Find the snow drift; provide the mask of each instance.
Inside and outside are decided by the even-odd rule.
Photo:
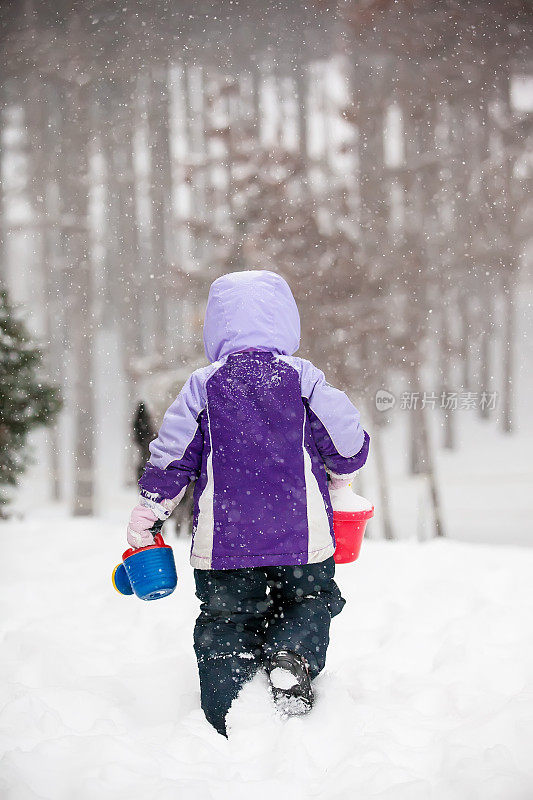
[[[365,542],[359,563],[338,567],[337,579],[349,603],[334,623],[327,669],[316,682],[317,704],[308,717],[284,721],[275,715],[263,675],[247,686],[230,712],[228,742],[211,729],[201,713],[191,630],[197,610],[186,541],[174,545],[180,579],[173,596],[150,604],[114,593],[109,575],[124,546],[124,526],[102,521],[54,519],[3,523],[0,574],[2,654],[0,662],[0,796],[6,800],[168,800],[183,797],[192,800],[270,800],[274,796],[344,800],[349,797],[401,800],[523,800],[533,797],[533,767],[529,751],[533,730],[532,550],[435,541],[427,544]]]

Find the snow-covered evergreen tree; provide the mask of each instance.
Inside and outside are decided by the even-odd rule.
[[[31,339],[25,325],[16,315],[5,291],[0,291],[0,488],[16,483],[17,476],[23,472],[27,462],[27,455],[24,449],[26,438],[31,429],[39,425],[47,425],[52,422],[60,407],[61,403],[58,389],[40,379],[39,371],[42,355],[39,349]],[[0,490],[0,504],[6,503],[6,495]]]

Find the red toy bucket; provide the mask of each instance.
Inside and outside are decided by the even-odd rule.
[[[337,564],[354,562],[359,556],[366,526],[367,521],[373,517],[374,513],[374,507],[366,510],[349,512],[333,511],[333,524],[336,543],[336,549],[334,555],[334,559]]]

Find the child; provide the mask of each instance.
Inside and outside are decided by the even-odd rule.
[[[192,480],[196,480],[191,564],[195,569],[196,593],[202,605],[193,636],[199,671],[202,709],[215,730],[226,736],[225,715],[242,686],[262,664],[269,674],[275,700],[289,712],[301,713],[310,708],[313,698],[310,681],[324,668],[331,618],[340,612],[345,602],[334,580],[332,512],[326,470],[333,489],[344,487],[366,460],[370,439],[359,423],[359,413],[345,394],[326,383],[323,373],[310,362],[292,355],[299,347],[300,319],[289,285],[279,275],[266,271],[244,271],[221,276],[210,287],[204,325],[204,346],[210,365],[194,372],[166,413],[157,438],[150,444],[151,458],[140,481],[141,501],[131,514],[127,537],[130,545],[137,548],[152,543],[152,532],[169,516]]]

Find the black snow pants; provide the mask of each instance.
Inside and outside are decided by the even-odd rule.
[[[207,719],[219,733],[226,735],[225,718],[230,706],[244,683],[251,678],[269,655],[281,649],[288,649],[302,654],[307,659],[312,679],[324,668],[329,638],[330,619],[341,611],[345,603],[334,580],[335,560],[331,557],[324,562],[299,566],[258,567],[226,570],[195,570],[196,593],[201,602],[201,612],[196,622],[194,633],[194,646],[198,663],[201,693],[201,704]]]

